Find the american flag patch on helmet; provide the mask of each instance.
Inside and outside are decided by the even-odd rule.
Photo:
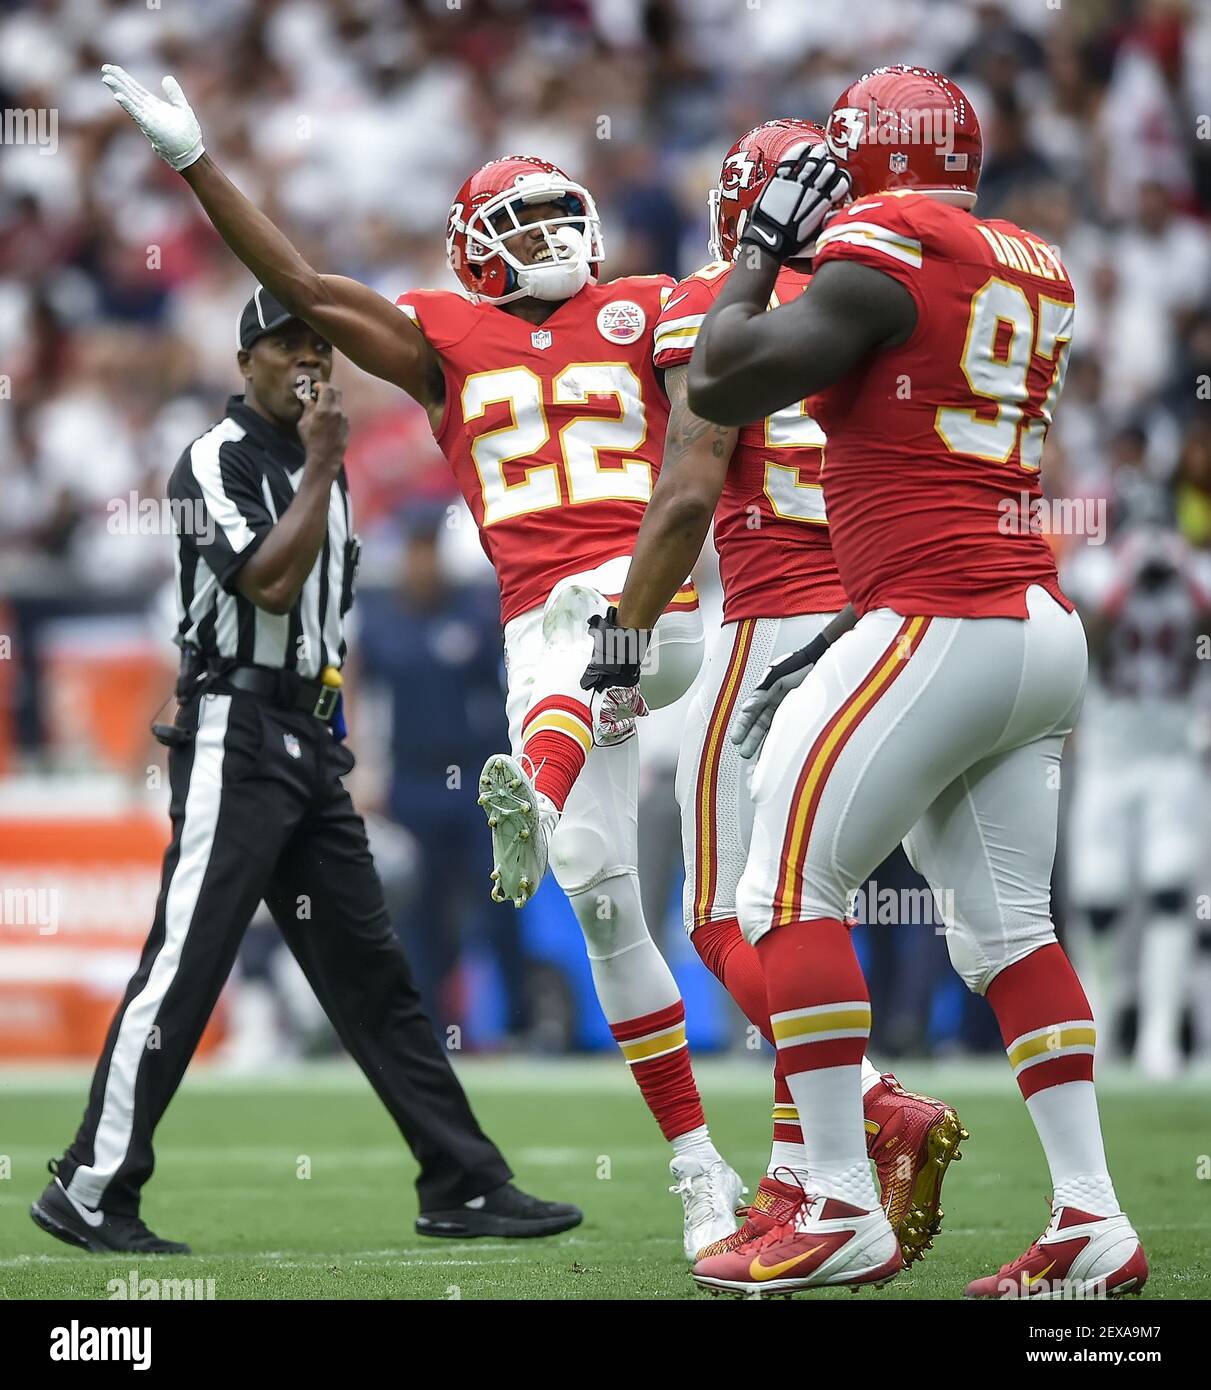
[[[945,156],[944,167],[946,171],[966,171],[968,167],[968,155],[965,153],[947,153]]]

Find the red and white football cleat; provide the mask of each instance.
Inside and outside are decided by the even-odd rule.
[[[881,1208],[866,1211],[834,1198],[802,1195],[793,1219],[775,1226],[754,1240],[729,1252],[700,1259],[690,1271],[696,1283],[711,1290],[747,1295],[789,1294],[818,1287],[880,1285],[897,1275],[904,1265],[894,1231]]]
[[[803,1200],[805,1191],[799,1186],[767,1175],[762,1177],[751,1205],[738,1208],[736,1215],[743,1215],[745,1219],[739,1228],[730,1235],[705,1246],[697,1252],[697,1259],[702,1260],[711,1256],[725,1254],[756,1239],[775,1227],[791,1221]]]
[[[967,1298],[1101,1298],[1141,1292],[1150,1271],[1140,1240],[1123,1213],[1099,1218],[1072,1207],[1055,1207],[1045,1232],[1024,1253],[994,1274],[971,1282],[964,1292]]]
[[[883,1209],[896,1233],[905,1267],[922,1258],[942,1227],[941,1188],[949,1163],[961,1157],[960,1144],[970,1136],[952,1107],[931,1097],[906,1091],[889,1072],[867,1091],[864,1100],[868,1154],[876,1166]]]

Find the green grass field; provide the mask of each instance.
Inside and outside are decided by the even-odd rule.
[[[159,1130],[157,1172],[148,1189],[143,1214],[161,1235],[189,1240],[196,1253],[188,1259],[110,1259],[74,1251],[35,1228],[26,1209],[46,1182],[45,1158],[61,1152],[83,1109],[85,1074],[0,1073],[0,1155],[10,1160],[0,1187],[0,1298],[103,1299],[115,1277],[212,1279],[220,1299],[392,1298],[669,1299],[698,1297],[680,1254],[680,1202],[668,1193],[667,1151],[617,1060],[562,1062],[470,1061],[460,1069],[484,1126],[501,1145],[526,1189],[581,1204],[587,1219],[576,1231],[550,1241],[457,1243],[416,1237],[412,1161],[380,1105],[355,1069],[338,1063],[257,1080],[193,1073]],[[944,1195],[946,1225],[930,1256],[884,1289],[860,1294],[865,1299],[958,1298],[967,1280],[1018,1254],[1046,1223],[1047,1169],[1007,1068],[995,1063],[951,1066],[903,1065],[898,1071],[905,1084],[949,1097],[972,1133],[962,1162],[952,1167]],[[1144,1298],[1211,1298],[1211,1180],[1205,1180],[1211,1141],[1211,1100],[1204,1082],[1160,1088],[1110,1074],[1101,1088],[1107,1144],[1118,1189],[1144,1240],[1153,1271]],[[753,1185],[767,1152],[768,1075],[761,1063],[700,1063],[699,1073],[716,1141]],[[841,1290],[812,1298],[852,1297]],[[297,1176],[306,1158],[312,1175]]]

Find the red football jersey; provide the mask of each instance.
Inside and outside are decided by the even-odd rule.
[[[454,291],[422,290],[400,296],[395,303],[414,320],[441,358],[446,388],[445,411],[435,437],[478,524],[482,546],[498,574],[504,622],[543,603],[558,580],[630,553],[661,461],[669,406],[651,359],[652,331],[673,282],[668,276],[636,276],[587,285],[537,327],[495,305],[472,302]],[[690,588],[682,603],[697,602]]]
[[[820,475],[825,451],[825,435],[809,411],[809,402],[799,402],[739,431],[715,517],[714,535],[724,593],[724,621],[839,611],[847,600],[832,555]],[[725,284],[731,264],[714,261],[680,283],[668,299],[654,333],[654,363],[664,369],[689,363],[702,321]],[[803,291],[811,276],[793,268],[780,270],[771,303],[784,303]]]
[[[895,190],[864,198],[834,215],[817,241],[815,270],[839,259],[854,260],[891,276],[906,287],[916,302],[918,324],[906,344],[875,353],[812,401],[829,440],[824,481],[834,553],[845,588],[860,613],[885,606],[903,615],[1026,617],[1025,590],[1039,583],[1070,609],[1059,587],[1054,556],[1037,524],[1042,448],[1066,368],[1074,311],[1073,287],[1054,249],[1008,221],[980,220],[968,212],[913,190]]]

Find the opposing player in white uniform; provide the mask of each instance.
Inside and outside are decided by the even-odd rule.
[[[1171,1079],[1181,1068],[1180,1034],[1197,927],[1193,891],[1196,871],[1206,858],[1208,786],[1196,741],[1194,693],[1204,666],[1198,655],[1199,634],[1206,631],[1211,608],[1205,569],[1173,529],[1159,523],[1128,526],[1108,549],[1083,551],[1067,576],[1089,631],[1094,673],[1075,745],[1075,785],[1068,830],[1068,891],[1089,935],[1076,954],[1084,977],[1099,984],[1093,1003],[1104,1033],[1114,1031],[1125,912],[1138,895],[1143,918],[1139,944],[1136,1061],[1148,1077]]]

